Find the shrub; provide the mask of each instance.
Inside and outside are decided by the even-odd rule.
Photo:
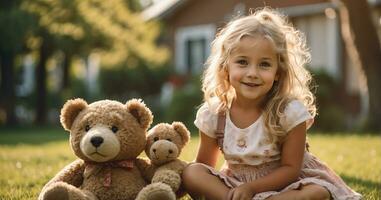
[[[163,108],[163,114],[165,121],[169,122],[174,121],[182,121],[187,127],[191,132],[195,132],[195,127],[193,124],[196,114],[198,106],[201,104],[202,100],[201,84],[199,76],[194,76],[196,77],[191,77],[189,81],[183,86],[176,89],[173,94],[172,99],[169,105]]]
[[[325,71],[323,70],[316,71],[312,71],[313,76],[317,86],[315,96],[316,94],[316,98],[318,110],[318,114],[316,118],[314,123],[313,128],[322,131],[337,131],[346,129],[346,117],[345,104],[343,104],[343,94],[341,90],[339,82],[336,80]]]

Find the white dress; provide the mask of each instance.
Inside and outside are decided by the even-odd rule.
[[[243,129],[236,127],[229,117],[229,112],[226,116],[225,130],[223,144],[223,151],[226,164],[221,171],[217,171],[211,167],[207,166],[211,173],[217,176],[223,180],[227,186],[232,188],[244,183],[249,182],[269,174],[280,166],[281,143],[276,140],[272,140],[269,134],[265,130],[262,115],[252,124],[248,127]],[[304,156],[303,167],[298,181],[291,184],[280,191],[270,191],[257,194],[252,198],[256,200],[265,199],[280,192],[294,189],[298,189],[303,185],[314,183],[322,186],[328,189],[334,199],[361,199],[361,195],[355,192],[348,187],[341,178],[337,175],[323,163],[311,154],[306,151]],[[305,107],[300,101],[294,100],[287,105],[283,116],[280,120],[280,124],[287,132],[302,122],[307,122],[307,129],[311,126],[313,119]],[[195,122],[196,127],[201,131],[210,137],[216,138],[216,133],[218,114],[212,112],[217,104],[217,102],[210,107],[206,103],[198,110]]]

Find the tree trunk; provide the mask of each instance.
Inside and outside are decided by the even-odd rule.
[[[39,125],[42,125],[46,123],[47,109],[46,101],[47,97],[47,86],[46,82],[47,76],[46,64],[48,59],[49,54],[48,45],[46,41],[43,41],[40,48],[39,55],[39,62],[36,68],[36,78],[37,84],[36,82],[37,95],[36,104],[37,102],[36,111],[36,116],[35,123]]]
[[[15,56],[13,52],[1,52],[0,55],[1,76],[0,97],[0,111],[3,110],[5,111],[5,124],[8,125],[13,125],[17,124],[17,119],[15,113],[15,90],[14,67],[14,62]]]
[[[351,58],[362,70],[366,78],[366,83],[369,94],[369,111],[367,128],[374,131],[380,131],[381,129],[381,83],[381,50],[380,43],[374,23],[371,16],[371,10],[366,0],[341,0],[339,4],[339,9],[342,25],[342,34],[348,52]]]
[[[72,56],[71,54],[66,52],[64,57],[63,68],[63,73],[62,88],[60,89],[64,90],[68,89],[70,86],[70,68],[71,64]]]

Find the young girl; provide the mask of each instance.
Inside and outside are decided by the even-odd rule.
[[[203,196],[210,199],[360,199],[361,195],[352,190],[329,168],[307,151],[306,146],[306,131],[311,125],[316,112],[314,97],[309,88],[311,78],[310,74],[304,67],[309,60],[310,55],[306,47],[305,40],[299,32],[286,22],[285,18],[278,13],[268,8],[264,8],[249,16],[234,20],[218,33],[212,45],[212,50],[203,79],[203,89],[205,102],[199,110],[196,117],[195,124],[199,129],[201,142],[195,163],[188,166],[184,171],[183,176],[184,186],[192,196]],[[220,148],[226,161],[225,166],[220,172],[214,169]]]

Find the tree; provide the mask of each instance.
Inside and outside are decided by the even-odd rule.
[[[26,51],[24,42],[34,22],[28,13],[19,9],[21,1],[17,0],[13,1],[8,1],[4,0],[0,2],[0,26],[2,29],[0,32],[0,60],[1,72],[0,95],[0,112],[5,112],[5,125],[13,125],[17,123],[15,112],[15,105],[16,101],[15,92],[15,70],[14,68],[16,56]]]
[[[338,4],[341,20],[342,35],[348,52],[351,58],[359,68],[359,73],[364,73],[366,79],[366,83],[369,94],[369,111],[367,128],[374,131],[381,131],[381,92],[381,51],[380,42],[371,15],[371,10],[369,7],[367,0],[340,0]]]
[[[36,37],[40,38],[41,44],[38,50],[40,55],[40,60],[37,69],[37,113],[36,122],[40,124],[45,122],[46,114],[46,65],[46,61],[52,53],[58,50],[62,50],[65,54],[64,74],[64,83],[68,83],[69,75],[70,59],[74,56],[86,57],[94,51],[96,51],[100,54],[103,65],[114,65],[126,62],[125,60],[142,59],[150,63],[163,63],[167,58],[167,53],[166,49],[156,47],[155,41],[159,33],[157,24],[153,22],[146,23],[138,13],[131,12],[126,1],[120,0],[97,1],[95,0],[75,0],[71,1],[63,0],[24,0],[22,8],[32,14],[38,19],[39,28],[34,32]]]

